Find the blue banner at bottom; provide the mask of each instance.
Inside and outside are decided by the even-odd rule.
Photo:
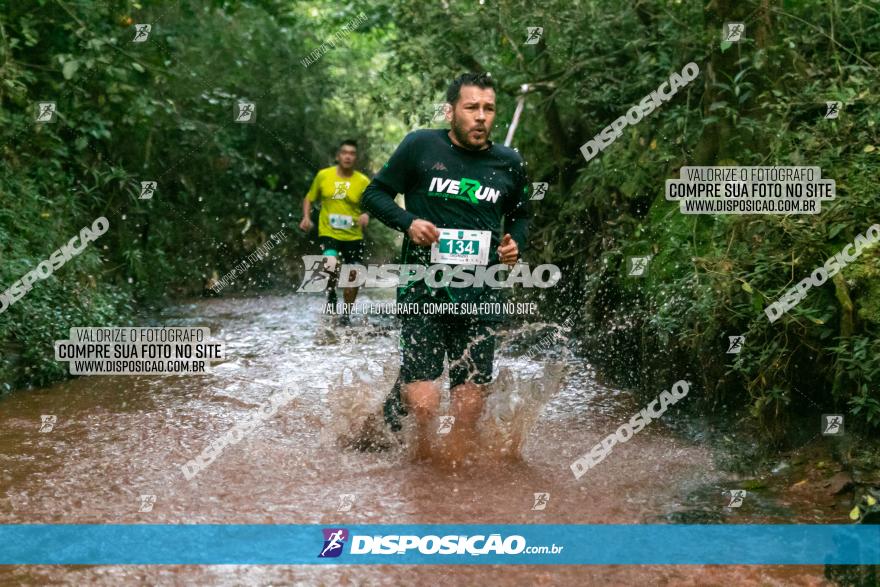
[[[121,564],[563,564],[572,565],[689,564],[811,565],[832,564],[880,564],[880,526],[874,525],[351,525],[81,525],[37,524],[29,525],[0,525],[0,564],[77,564],[98,565]]]

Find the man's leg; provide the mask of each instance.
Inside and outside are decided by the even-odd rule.
[[[455,428],[465,431],[472,435],[476,433],[476,425],[482,413],[483,405],[483,395],[485,391],[485,386],[471,382],[466,382],[452,388],[451,393],[451,402],[452,414],[455,418]]]
[[[408,412],[402,398],[402,386],[400,377],[399,375],[396,381],[386,398],[383,405],[383,414],[384,420],[392,432],[399,432],[402,428],[401,417],[406,416]]]
[[[435,382],[431,380],[411,382],[404,386],[404,393],[409,409],[415,414],[417,427],[416,459],[423,460],[429,458],[431,454],[431,441],[434,432],[436,417],[440,402],[439,389]]]
[[[363,240],[345,242],[344,251],[344,259],[346,263],[355,264],[363,264],[364,250]],[[346,311],[352,308],[357,296],[358,291],[358,287],[348,287],[343,289],[343,298],[345,303]],[[351,271],[348,279],[351,283],[356,277],[356,271]]]
[[[449,432],[447,450],[450,461],[454,464],[462,462],[476,447],[478,439],[477,423],[481,417],[483,406],[483,397],[486,386],[468,382],[455,386],[451,391],[451,409],[454,419],[453,429]]]
[[[347,287],[343,289],[343,296],[344,304],[343,313],[345,318],[348,319],[353,310],[358,291],[358,287]],[[357,278],[357,272],[353,270],[349,273],[348,280],[350,282]]]
[[[336,314],[337,303],[338,301],[336,289],[338,281],[338,266],[335,270],[331,272],[328,282],[327,303],[330,309],[330,314]]]
[[[416,458],[421,460],[431,457],[431,441],[435,433],[436,417],[440,400],[440,391],[434,380],[442,375],[445,352],[442,331],[438,324],[434,324],[430,316],[403,316],[401,320],[401,365],[400,378],[403,385],[403,396],[409,410],[415,414],[417,427]]]
[[[476,446],[478,438],[477,424],[482,414],[486,386],[492,379],[495,342],[494,332],[488,325],[478,322],[471,322],[450,330],[452,339],[448,341],[450,352],[451,411],[455,419],[448,441],[448,453],[453,462],[461,462]]]
[[[339,267],[339,249],[335,239],[328,237],[321,237],[319,238],[324,258],[324,265],[325,269],[329,274],[327,289],[327,303],[330,310],[330,314],[336,314],[337,296],[336,289],[338,281]]]
[[[356,299],[358,291],[358,287],[349,287],[343,289],[343,297],[346,305],[349,310],[354,303]],[[356,276],[355,271],[351,271],[349,279],[354,279]]]
[[[347,288],[343,288],[343,306],[340,320],[340,324],[346,326],[350,325],[350,315],[352,311],[357,291],[357,288],[345,287]],[[356,278],[356,271],[352,270],[346,278],[350,282]]]

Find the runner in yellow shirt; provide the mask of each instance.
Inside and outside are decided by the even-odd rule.
[[[321,207],[318,224],[319,242],[326,260],[326,265],[332,276],[328,284],[328,304],[334,314],[337,305],[336,286],[338,279],[338,266],[342,263],[363,263],[364,249],[362,229],[368,225],[369,216],[360,209],[361,196],[370,181],[368,177],[354,169],[357,158],[357,143],[353,140],[345,140],[339,146],[336,157],[337,165],[320,170],[316,175],[308,193],[303,201],[303,218],[299,226],[306,233],[312,228],[311,205],[320,198]],[[344,288],[343,296],[346,308],[350,308],[357,296],[357,287]],[[356,278],[353,271],[350,279]]]

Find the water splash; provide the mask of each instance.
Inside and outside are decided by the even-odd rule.
[[[521,459],[524,443],[545,405],[560,390],[566,371],[566,365],[560,361],[546,364],[542,376],[517,377],[511,369],[502,367],[496,380],[490,386],[481,423],[481,442],[486,453],[512,459]]]
[[[383,363],[360,361],[355,367],[345,367],[328,389],[326,397],[330,414],[323,428],[325,443],[334,444],[337,448],[367,451],[390,449],[398,444],[398,438],[385,424],[382,412],[383,404],[397,377],[396,359],[387,359]]]
[[[399,449],[412,444],[415,427],[411,416],[404,418],[403,433],[395,434],[384,421],[382,407],[387,395],[394,385],[398,371],[392,360],[388,360],[378,371],[375,363],[362,362],[354,368],[347,367],[330,386],[326,396],[330,414],[324,424],[325,441],[341,449],[354,449],[364,451]],[[501,367],[495,381],[489,385],[482,416],[479,424],[480,436],[479,457],[521,459],[524,442],[543,408],[560,388],[566,370],[563,362],[547,364],[540,375],[518,376],[510,368]],[[448,375],[445,371],[437,383],[441,391],[441,404],[438,417],[449,413]]]

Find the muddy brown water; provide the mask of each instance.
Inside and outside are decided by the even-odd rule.
[[[0,399],[0,523],[170,523],[345,524],[480,523],[492,524],[785,523],[844,523],[838,512],[812,503],[808,494],[799,499],[758,495],[738,509],[727,508],[720,491],[731,484],[731,475],[717,469],[709,447],[677,436],[660,420],[652,423],[578,481],[568,466],[641,407],[629,393],[599,385],[588,363],[568,353],[564,345],[526,360],[521,354],[551,330],[522,329],[504,334],[495,365],[509,373],[518,401],[490,401],[486,423],[486,453],[479,463],[456,470],[412,463],[403,445],[378,452],[360,452],[342,447],[339,440],[377,409],[394,378],[397,365],[397,334],[393,319],[369,317],[366,324],[328,330],[320,325],[321,297],[295,295],[196,301],[168,309],[151,325],[211,327],[212,336],[225,341],[229,358],[206,376],[80,377],[47,388],[15,392]],[[396,585],[427,581],[451,585],[491,584],[496,585],[823,585],[822,566],[259,566],[253,565],[177,566],[0,566],[1,585]],[[179,467],[283,389],[297,390],[298,396],[188,482]],[[566,374],[559,389],[547,389],[545,368],[565,364]],[[532,510],[535,492],[551,494],[545,510]],[[156,495],[152,511],[139,513],[140,495]],[[52,432],[39,432],[41,415],[57,416]],[[350,511],[337,512],[342,493],[354,496]],[[518,443],[512,430],[518,426],[524,432]],[[663,419],[676,418],[674,406]],[[658,391],[672,384],[658,383]]]

